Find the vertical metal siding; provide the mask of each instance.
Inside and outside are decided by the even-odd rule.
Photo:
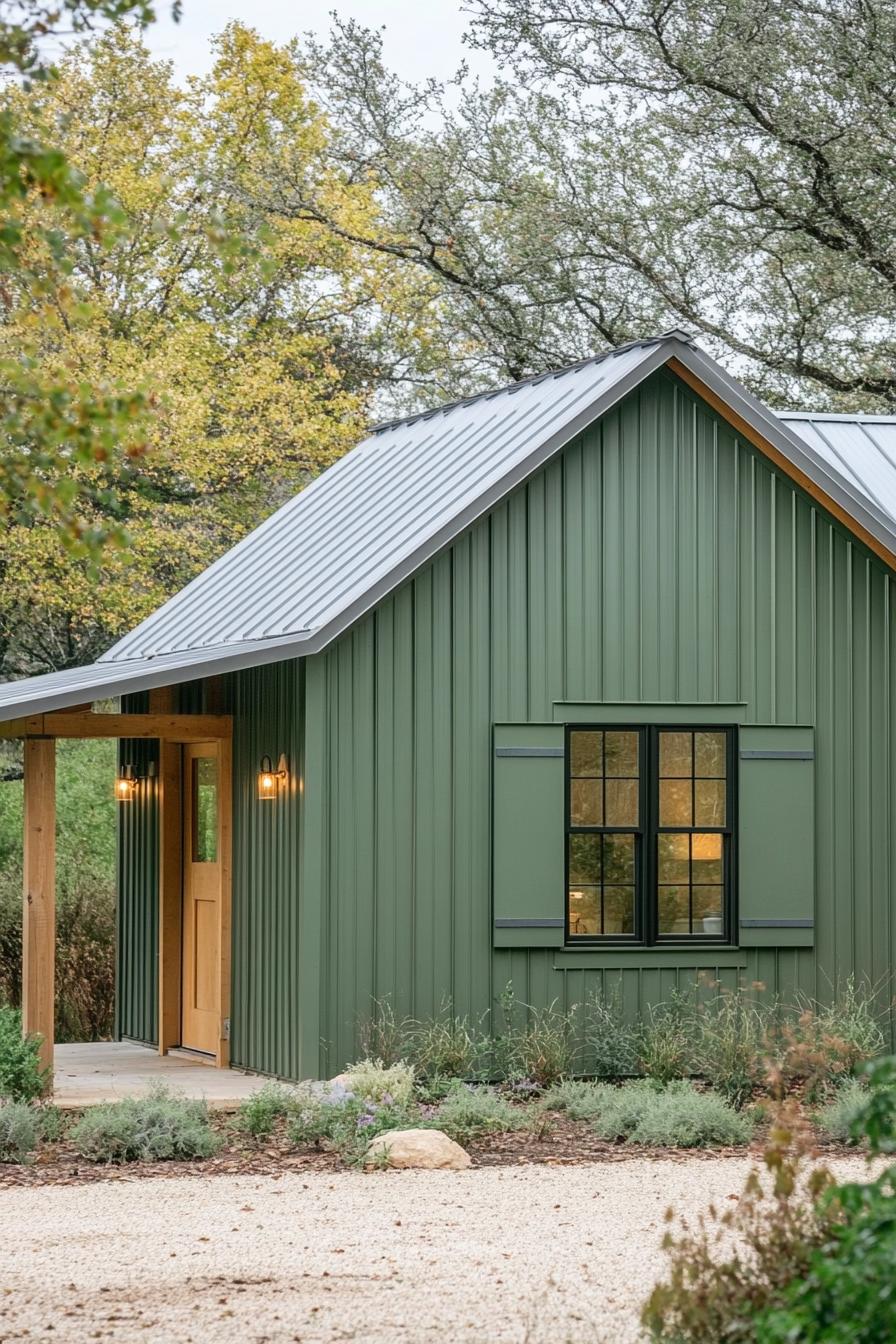
[[[326,651],[311,658],[238,673],[226,680],[235,723],[232,1055],[237,1064],[289,1077],[333,1072],[355,1053],[357,1027],[376,997],[388,997],[398,1013],[430,1014],[449,998],[459,1012],[485,1013],[510,979],[518,996],[534,1004],[581,1002],[594,989],[618,990],[630,1014],[696,978],[694,965],[661,966],[645,951],[621,968],[555,970],[552,950],[492,949],[490,901],[490,733],[494,720],[551,719],[555,700],[745,701],[750,723],[814,723],[817,743],[817,937],[814,949],[752,949],[745,970],[720,966],[721,983],[757,979],[787,999],[798,990],[823,995],[849,972],[880,980],[896,969],[896,922],[893,918],[896,773],[892,713],[896,659],[892,575],[670,374],[661,371]],[[296,763],[290,796],[272,805],[254,799],[258,758],[283,751]],[[122,962],[122,1022],[141,991],[137,965]],[[137,902],[122,900],[122,924],[134,919]]]
[[[320,947],[303,948],[299,936],[302,894],[300,876],[301,792],[303,781],[303,732],[304,666],[295,660],[238,673],[225,683],[225,704],[234,717],[233,785],[234,851],[233,855],[232,934],[231,1058],[232,1064],[292,1078],[317,1072],[317,1050],[313,1061],[304,1059],[302,1031],[309,985],[302,975],[303,957],[319,958]],[[261,757],[268,754],[276,764],[281,752],[287,755],[290,771],[286,795],[262,803],[256,796],[257,774]],[[312,1001],[308,1010],[316,1022],[319,1007]]]
[[[531,1004],[574,1003],[599,987],[618,991],[631,1014],[695,979],[696,966],[661,967],[637,952],[626,968],[556,970],[551,950],[491,949],[489,849],[490,726],[494,720],[551,719],[555,700],[746,701],[748,722],[816,724],[818,761],[817,942],[813,949],[753,949],[744,970],[722,965],[716,973],[723,984],[756,979],[787,999],[799,990],[823,996],[850,972],[878,981],[896,968],[892,805],[894,758],[890,737],[893,684],[892,575],[674,378],[663,371],[654,377],[341,640],[309,662],[324,664],[327,693],[321,758],[308,761],[308,788],[326,767],[328,879],[325,888],[323,1070],[339,1066],[354,1053],[356,1027],[375,997],[389,997],[398,1013],[432,1014],[444,999],[475,1015],[490,1009],[507,980]]]

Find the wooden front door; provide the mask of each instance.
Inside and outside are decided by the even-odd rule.
[[[218,743],[185,744],[183,751],[184,774],[183,787],[183,873],[182,1046],[210,1054],[217,1054],[220,1033],[221,951],[220,944],[223,858],[222,849],[220,761]]]

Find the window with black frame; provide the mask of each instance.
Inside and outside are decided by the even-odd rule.
[[[729,728],[572,726],[567,732],[567,931],[569,940],[650,944],[681,941],[730,941],[732,918],[734,730]]]

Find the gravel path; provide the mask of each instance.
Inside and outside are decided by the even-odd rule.
[[[287,1173],[278,1178],[231,1175],[0,1190],[0,1341],[152,1340],[152,1344],[299,1342],[303,1344],[549,1344],[627,1344],[638,1339],[637,1314],[646,1291],[664,1264],[659,1248],[668,1204],[690,1213],[740,1191],[749,1160],[632,1160],[564,1167],[529,1166],[475,1169],[467,1172]],[[858,1176],[865,1170],[863,1161],[849,1158],[831,1165]]]

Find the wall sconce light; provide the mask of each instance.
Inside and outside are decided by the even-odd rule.
[[[121,768],[115,782],[115,799],[120,802],[128,802],[133,801],[138,787],[138,780],[134,773],[133,765],[125,764]]]
[[[289,773],[286,755],[281,753],[275,770],[270,756],[266,755],[262,757],[258,777],[258,798],[262,800],[272,799],[276,797],[281,788],[285,788]]]

